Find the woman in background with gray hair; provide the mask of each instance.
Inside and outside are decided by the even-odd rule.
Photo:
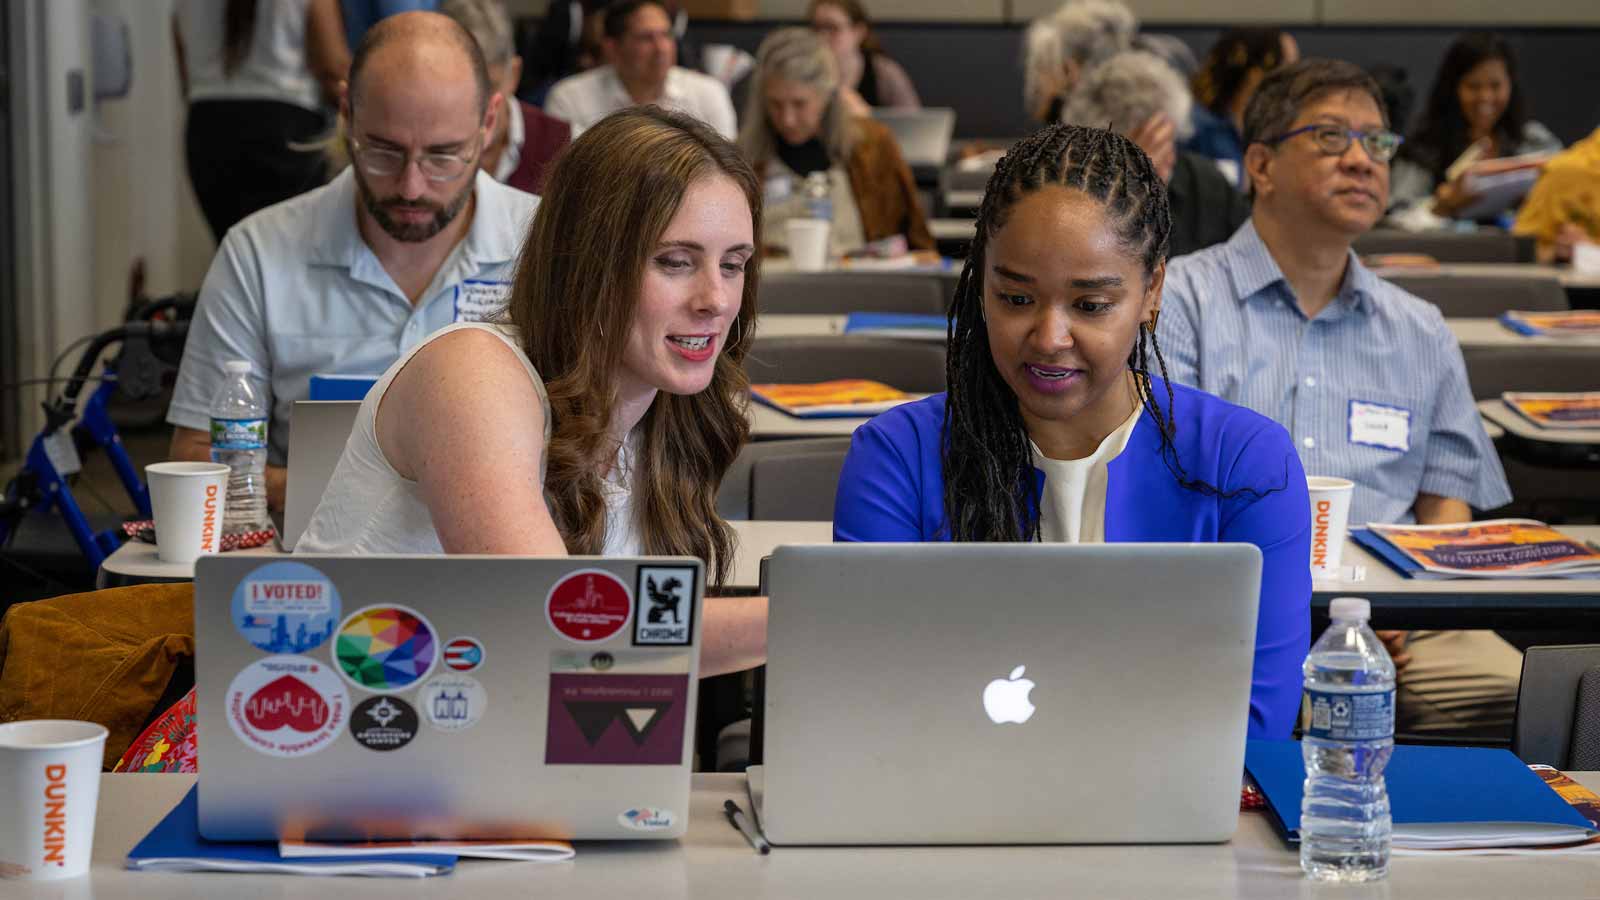
[[[786,221],[809,214],[801,187],[810,175],[814,183],[826,178],[832,209],[831,254],[839,255],[886,238],[903,235],[910,249],[933,249],[934,243],[917,197],[914,180],[891,132],[879,122],[852,115],[842,98],[839,73],[833,53],[807,28],[781,28],[767,37],[759,49],[737,145],[765,184],[763,242],[769,246],[786,247]]]
[[[1067,97],[1087,70],[1099,62],[1133,46],[1139,27],[1138,19],[1121,0],[1069,0],[1054,12],[1034,19],[1024,37],[1024,98],[1029,117],[1042,124],[1052,124],[1060,120],[1060,113]]]
[[[1177,141],[1186,136],[1193,100],[1182,77],[1160,57],[1144,51],[1126,51],[1113,56],[1088,71],[1067,101],[1061,119],[1069,124],[1112,129],[1134,140],[1147,153],[1167,188],[1172,220],[1168,254],[1174,258],[1227,240],[1250,215],[1249,199],[1235,190],[1212,159],[1177,149]],[[1146,127],[1155,121],[1160,127]]]
[[[512,23],[502,0],[443,0],[438,11],[452,18],[474,37],[483,53],[492,85],[503,97],[503,110],[493,138],[480,157],[481,168],[497,180],[529,193],[541,193],[547,170],[571,138],[571,125],[519,99],[516,90],[522,75],[523,61],[516,51]]]

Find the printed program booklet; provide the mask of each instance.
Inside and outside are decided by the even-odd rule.
[[[870,417],[913,399],[911,395],[890,386],[870,380],[850,379],[807,384],[756,384],[751,386],[752,395],[758,401],[792,416],[803,418]]]
[[[1600,310],[1579,310],[1556,312],[1540,312],[1512,310],[1501,314],[1500,321],[1503,326],[1519,334],[1534,337],[1579,337],[1600,340]]]
[[[1535,425],[1543,428],[1567,430],[1600,428],[1600,392],[1553,393],[1507,392],[1501,396],[1505,405]]]
[[[1366,529],[1384,558],[1415,578],[1457,578],[1600,577],[1600,552],[1586,543],[1563,534],[1544,523],[1526,519],[1501,519],[1450,525],[1397,525],[1369,524]],[[1385,546],[1394,554],[1381,553]]]

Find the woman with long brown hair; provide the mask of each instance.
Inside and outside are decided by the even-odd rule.
[[[754,174],[732,145],[694,118],[643,106],[614,114],[583,134],[556,164],[523,247],[504,324],[463,324],[441,330],[393,365],[368,394],[342,458],[296,552],[667,555],[692,555],[707,561],[711,584],[721,583],[732,563],[732,533],[714,509],[718,484],[748,436],[742,361],[754,325],[761,193]],[[765,599],[721,598],[707,601],[701,673],[711,675],[757,665],[764,645]]]

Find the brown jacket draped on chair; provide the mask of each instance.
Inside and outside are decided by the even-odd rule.
[[[118,760],[149,719],[183,657],[194,655],[193,586],[189,582],[135,586],[62,596],[10,606],[0,624],[0,722],[47,718],[77,719],[99,723],[111,731],[105,746],[104,765],[110,767]]]

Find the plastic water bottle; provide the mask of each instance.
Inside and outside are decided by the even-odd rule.
[[[1312,647],[1302,669],[1312,720],[1301,741],[1306,775],[1300,829],[1300,856],[1303,872],[1317,880],[1349,882],[1368,881],[1387,877],[1392,826],[1383,770],[1393,750],[1395,667],[1381,641],[1368,625],[1371,604],[1365,599],[1341,596],[1330,604],[1331,626]]]
[[[244,360],[232,360],[225,364],[226,378],[215,395],[210,408],[211,442],[211,461],[229,465],[231,469],[225,502],[223,530],[225,534],[264,530],[272,527],[268,513],[265,470],[267,459],[268,411],[265,397],[250,383],[251,362]]]
[[[802,191],[806,204],[808,218],[825,220],[831,222],[833,217],[833,205],[830,180],[826,171],[814,171],[805,176]]]

